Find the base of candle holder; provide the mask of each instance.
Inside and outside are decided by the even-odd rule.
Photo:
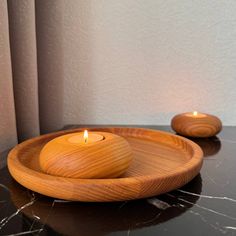
[[[46,173],[51,175],[64,177],[77,178],[113,178],[118,177],[126,171],[132,160],[132,151],[128,142],[123,138],[115,134],[104,132],[96,132],[96,135],[103,137],[103,139],[97,142],[90,143],[76,142],[70,142],[78,133],[67,134],[56,138],[47,143],[42,150],[40,154],[39,161],[41,169]]]

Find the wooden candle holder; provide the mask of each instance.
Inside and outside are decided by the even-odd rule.
[[[41,168],[45,173],[56,176],[76,178],[113,178],[118,177],[124,173],[130,165],[132,158],[132,151],[128,142],[123,138],[115,134],[104,132],[95,132],[104,137],[102,141],[91,143],[75,143],[70,141],[77,133],[68,134],[56,138],[48,142],[43,148],[40,154],[39,163]]]
[[[219,118],[213,115],[201,113],[193,113],[190,112],[188,113],[179,114],[173,117],[171,121],[171,126],[172,128],[175,132],[184,136],[201,138],[205,138],[214,136],[220,132],[222,128],[222,124]]]

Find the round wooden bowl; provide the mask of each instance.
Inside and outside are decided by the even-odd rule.
[[[171,126],[174,131],[177,131],[175,132],[184,136],[190,137],[205,138],[214,136],[220,132],[222,128],[222,124],[219,118],[213,115],[202,113],[197,113],[197,116],[192,113],[182,113],[184,114],[179,114],[173,117],[171,121]]]
[[[17,182],[26,187],[34,191],[51,197],[69,200],[93,202],[100,202],[119,201],[143,198],[153,196],[167,192],[180,187],[184,185],[194,178],[199,172],[201,168],[203,159],[203,154],[201,148],[193,142],[185,138],[166,132],[146,129],[134,128],[95,128],[90,130],[102,132],[108,132],[122,136],[127,140],[133,152],[133,160],[129,168],[123,175],[118,178],[104,179],[83,179],[53,176],[42,172],[39,163],[39,156],[42,149],[47,142],[61,135],[82,131],[82,129],[77,129],[58,132],[37,137],[24,142],[16,146],[8,155],[8,166],[10,173]]]
[[[77,137],[77,135],[82,133],[75,132],[71,134],[63,135],[52,140],[47,143],[40,152],[39,161],[41,169],[46,173],[50,175],[75,178],[114,178],[119,176],[125,172],[131,163],[132,157],[132,150],[128,142],[124,138],[114,134],[106,132],[95,132],[99,135],[104,138],[100,141],[91,143],[71,142],[70,140]]]

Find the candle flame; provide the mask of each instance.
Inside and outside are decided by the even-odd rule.
[[[87,143],[88,141],[88,131],[86,129],[84,132],[84,142]]]
[[[197,110],[196,112],[195,110],[193,113],[194,116],[197,116],[198,114]]]

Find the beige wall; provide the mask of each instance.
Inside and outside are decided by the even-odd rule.
[[[133,124],[168,124],[172,116],[178,112],[197,110],[215,114],[221,117],[225,125],[236,125],[236,1],[224,1],[218,0],[198,1],[183,0],[179,1],[145,0],[138,0],[68,1],[64,0],[64,74],[65,78],[64,103],[64,123]]]

